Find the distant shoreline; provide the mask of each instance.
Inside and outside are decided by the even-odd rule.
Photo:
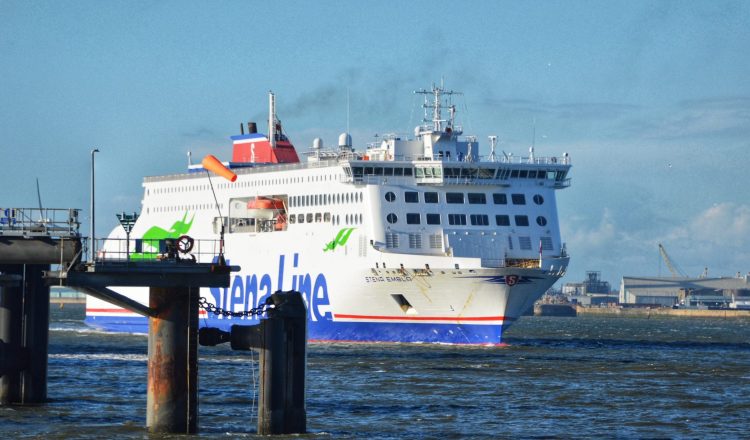
[[[653,316],[684,317],[713,318],[750,318],[750,310],[722,309],[717,310],[697,309],[648,308],[636,308],[608,307],[602,308],[577,306],[576,311],[578,316],[586,315],[591,316],[633,317],[649,317]]]
[[[50,300],[50,304],[86,304],[86,297],[81,298],[69,297],[51,297]]]

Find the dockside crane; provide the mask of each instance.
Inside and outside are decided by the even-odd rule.
[[[661,243],[659,243],[658,246],[660,254],[665,263],[672,274],[673,277],[676,278],[680,276],[687,279],[687,275],[671,260],[665,249]]]

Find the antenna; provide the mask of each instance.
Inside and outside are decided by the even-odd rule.
[[[271,147],[276,149],[276,125],[275,102],[275,96],[272,91],[269,90],[269,130],[268,134]]]
[[[220,206],[213,186],[210,173],[208,169],[204,170],[206,171],[209,182],[210,187],[214,198],[217,211],[219,215],[219,219],[221,223],[220,233],[219,250],[219,259],[218,263],[221,265],[225,265],[224,252],[224,242],[225,222],[220,210]]]
[[[348,86],[347,88],[347,121],[346,132],[350,134],[350,90]]]
[[[191,151],[187,151],[188,165],[188,167],[192,166],[192,160],[191,155],[192,155]]]
[[[42,203],[41,199],[39,181],[38,176],[36,179],[36,185],[40,214],[40,222],[44,219]]]
[[[497,144],[497,136],[495,135],[490,135],[489,138],[491,151],[489,157],[489,161],[491,162],[495,162],[496,160],[495,148]]]

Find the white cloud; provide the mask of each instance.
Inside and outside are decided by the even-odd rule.
[[[718,203],[699,213],[685,225],[675,228],[669,235],[669,240],[689,240],[693,242],[723,246],[728,249],[733,248],[750,249],[750,206],[731,203]]]
[[[599,217],[593,216],[589,217],[575,216],[564,220],[562,234],[571,255],[571,261],[566,282],[581,281],[586,270],[600,270],[604,279],[616,286],[623,275],[658,276],[669,276],[668,272],[658,254],[658,243],[663,243],[674,262],[689,276],[697,276],[708,266],[710,276],[731,276],[738,272],[745,273],[750,271],[750,205],[726,202],[716,204],[696,213],[668,229],[656,228],[632,228],[620,221],[614,210],[604,208]]]

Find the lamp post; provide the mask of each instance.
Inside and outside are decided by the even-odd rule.
[[[96,254],[95,227],[95,157],[95,153],[99,152],[98,148],[94,148],[91,152],[91,198],[90,229],[91,251],[90,258],[92,262],[94,261]]]

